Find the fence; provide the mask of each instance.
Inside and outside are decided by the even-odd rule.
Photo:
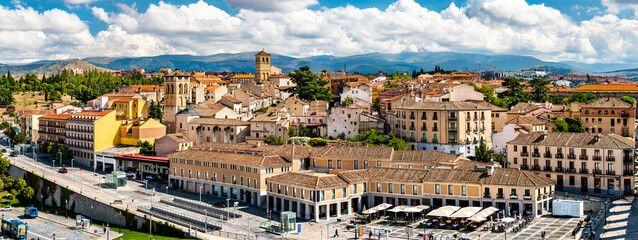
[[[231,233],[223,231],[213,231],[210,233],[214,236],[218,236],[229,239],[248,240],[255,239],[257,238],[253,236],[244,235],[244,234]]]
[[[147,206],[143,206],[138,208],[139,211],[167,220],[172,221],[179,224],[183,226],[189,227],[193,226],[200,231],[204,231],[204,227],[214,230],[218,230],[222,229],[221,223],[213,222],[209,222],[205,225],[205,220],[200,218],[195,217],[182,213],[177,212],[166,208],[155,206],[151,208]]]
[[[202,214],[209,214],[209,215],[220,219],[223,217],[224,219],[231,218],[240,218],[243,216],[240,214],[236,212],[238,211],[231,212],[221,209],[210,204],[194,200],[184,198],[176,197],[166,197],[159,200],[164,203],[193,211],[198,212]]]

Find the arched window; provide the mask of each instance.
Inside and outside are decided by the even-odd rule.
[[[611,113],[612,115],[616,113],[615,112],[614,110],[611,110]]]
[[[598,114],[602,114],[602,110],[600,110],[599,109]]]
[[[589,114],[589,111],[587,110],[585,110],[585,114]]]
[[[605,110],[604,113],[606,116],[608,114],[608,110]]]

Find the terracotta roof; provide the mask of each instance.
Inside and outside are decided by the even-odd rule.
[[[193,141],[184,134],[182,133],[176,133],[174,134],[169,134],[165,135],[165,137],[170,138],[177,142],[185,143],[187,142],[191,142]]]
[[[481,102],[477,102],[481,107],[488,108],[492,110],[492,112],[505,112],[508,110],[500,107],[488,102],[482,101]]]
[[[546,122],[541,120],[534,116],[530,116],[526,115],[524,116],[520,116],[510,120],[505,123],[508,124],[525,124],[538,125],[542,125],[546,123]]]
[[[424,178],[428,172],[428,170],[417,169],[401,168],[379,168],[375,167],[368,170],[370,180],[390,181],[405,182],[415,182],[419,183],[423,181]]]
[[[258,146],[244,143],[235,144],[219,143],[210,143],[208,144],[202,145],[195,147],[206,149],[210,149],[220,151],[230,151],[234,152],[236,151],[254,153],[259,153],[269,155],[277,155],[281,156],[285,158],[304,158],[309,157],[310,153],[309,148],[304,146],[291,144],[279,145],[262,145]]]
[[[108,94],[101,95],[111,98],[131,98],[137,95],[138,94],[132,93],[110,93]]]
[[[231,126],[242,126],[249,125],[249,123],[241,120],[233,119],[228,119],[208,118],[194,118],[189,121],[189,123],[194,124],[214,125]]]
[[[543,104],[539,103],[525,102],[519,102],[508,111],[508,113],[523,114],[527,113],[536,109],[543,107]]]
[[[218,85],[212,85],[207,87],[206,86],[205,90],[214,90],[220,88],[220,86]]]
[[[576,147],[580,148],[585,147],[625,149],[626,148],[634,148],[634,139],[622,137],[613,133],[604,134],[588,133],[579,133],[557,132],[550,132],[548,133],[539,133],[521,134],[515,139],[506,143],[509,144],[538,145],[555,146]]]
[[[170,73],[163,75],[166,76],[176,76],[189,77],[190,75],[190,73],[189,72],[179,71],[181,70],[178,70],[174,71]]]
[[[128,102],[133,101],[136,99],[130,98],[119,98],[113,101],[114,102]]]
[[[403,109],[434,110],[489,110],[489,108],[481,106],[479,104],[471,102],[410,102],[402,106],[397,108]]]
[[[256,76],[254,75],[238,75],[231,77],[231,79],[235,79],[246,78],[253,78]]]
[[[608,98],[601,98],[597,100],[587,104],[581,107],[582,108],[607,108],[624,109],[628,109],[633,108],[633,105],[629,103],[623,101],[617,98],[612,98],[606,97]]]
[[[313,157],[328,158],[351,159],[383,159],[390,160],[392,156],[393,148],[391,147],[365,147],[343,146],[327,146],[323,147],[317,147],[311,148],[311,153]]]
[[[584,85],[580,87],[574,89],[571,91],[578,92],[582,92],[601,91],[616,91],[623,92],[638,91],[638,85],[634,84],[618,84],[602,85],[598,85],[593,84],[589,85]]]
[[[485,172],[477,171],[451,169],[439,168],[434,168],[427,170],[427,174],[423,181],[434,182],[470,183],[492,185],[521,186],[540,187],[555,183],[555,180],[529,172],[515,169],[501,168],[496,167],[490,177]]]
[[[71,115],[73,114],[49,114],[51,115],[46,115],[39,118],[41,120],[47,120],[51,119],[52,120],[65,120],[71,118]]]
[[[267,178],[267,181],[273,181],[295,185],[310,188],[317,188],[315,189],[326,188],[345,186],[349,184],[338,175],[332,174],[319,174],[296,172],[288,172]]]
[[[269,113],[265,113],[256,115],[254,118],[249,121],[250,122],[277,122],[280,118],[277,112],[271,112]]]
[[[135,89],[142,90],[158,91],[162,88],[160,86],[152,85],[130,85],[130,87]]]
[[[198,109],[222,109],[227,108],[227,107],[221,104],[217,103],[208,102],[204,102],[197,105],[194,105],[193,108]]]
[[[229,95],[225,95],[221,97],[224,99],[226,99],[234,103],[242,103],[241,101]]]
[[[336,174],[339,176],[343,179],[350,183],[368,180],[369,178],[369,174],[367,169],[359,169],[357,170],[352,170],[340,171]]]
[[[451,162],[460,157],[459,155],[448,153],[432,150],[406,150],[402,151],[395,151],[392,155],[392,162],[401,163],[408,163],[431,164],[435,164],[441,162]]]
[[[291,164],[279,156],[270,156],[249,154],[237,153],[224,152],[204,150],[197,148],[190,148],[187,150],[181,151],[167,155],[171,157],[193,159],[209,160],[217,162],[223,162],[240,164],[260,167],[273,166],[286,166]]]
[[[114,110],[104,110],[102,111],[85,111],[77,113],[72,114],[72,115],[69,119],[69,120],[88,121],[95,121],[108,114],[112,112],[114,112]],[[98,118],[84,118],[87,117],[92,117],[94,116]]]

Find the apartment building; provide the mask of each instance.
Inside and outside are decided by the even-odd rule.
[[[22,131],[29,140],[30,138],[32,142],[37,142],[39,138],[39,118],[46,115],[50,114],[54,112],[53,110],[35,110],[31,111],[25,111],[19,116],[20,120],[20,126]]]
[[[507,144],[508,154],[507,167],[530,171],[557,180],[556,188],[560,190],[572,191],[599,195],[616,196],[620,197],[634,194],[635,159],[634,154],[634,140],[612,133],[605,134],[552,132],[548,133],[536,132],[538,133],[522,134]]]
[[[360,211],[365,207],[369,208],[382,203],[414,206],[423,205],[437,207],[448,205],[461,206],[497,207],[504,210],[505,215],[510,216],[517,214],[536,216],[548,210],[554,193],[554,180],[519,170],[488,167],[480,167],[464,170],[437,168],[426,170],[420,169],[373,167],[368,169],[343,171],[320,174],[311,171],[293,172],[286,172],[266,179],[267,193],[267,207],[276,211],[290,211],[297,212],[297,217],[317,221],[348,216]]]
[[[115,145],[118,143],[120,132],[119,130],[121,122],[116,120],[116,111],[112,110],[105,110],[101,111],[86,111],[72,114],[67,120],[66,127],[66,137],[65,141],[66,145],[72,152],[75,163],[87,166],[91,166],[95,160],[95,152]]]
[[[284,141],[287,141],[289,137],[288,132],[288,127],[291,125],[288,119],[288,115],[284,112],[281,112],[275,110],[265,113],[256,115],[254,118],[249,121],[250,125],[250,137],[246,139],[249,142],[262,142],[268,136],[274,136],[278,137]]]
[[[452,153],[458,153],[467,156],[474,156],[475,147],[483,143],[491,148],[491,109],[472,102],[409,102],[395,109],[396,111],[389,117],[392,118],[391,131],[408,143],[410,149],[429,150],[434,150]]]
[[[615,133],[624,137],[635,137],[635,129],[636,109],[634,105],[620,100],[617,98],[601,98],[585,105],[580,108],[579,115],[580,121],[582,122],[586,132],[593,133]]]
[[[40,136],[38,140],[38,144],[47,144],[52,143],[65,144],[66,134],[66,125],[67,121],[71,116],[71,114],[49,114],[39,118],[39,129],[38,131]]]

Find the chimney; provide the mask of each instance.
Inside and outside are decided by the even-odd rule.
[[[492,176],[494,172],[494,167],[495,166],[491,165],[486,167],[487,169],[487,174],[488,176]]]

